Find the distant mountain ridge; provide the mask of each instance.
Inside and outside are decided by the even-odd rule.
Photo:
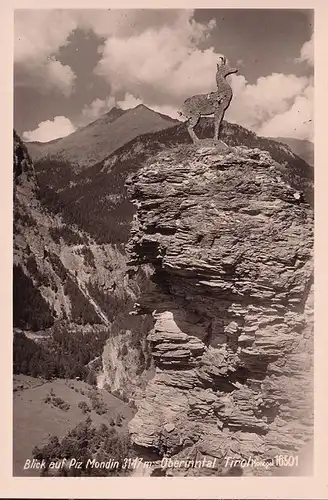
[[[35,159],[35,166],[41,190],[41,196],[45,205],[55,213],[61,213],[67,223],[76,224],[91,235],[99,243],[125,243],[129,234],[131,221],[134,209],[126,197],[125,182],[127,175],[139,169],[145,160],[150,158],[160,150],[184,143],[190,143],[190,139],[185,123],[179,122],[163,129],[139,135],[91,166],[76,174],[71,170],[69,162],[60,162],[47,158]],[[254,133],[238,125],[224,122],[222,130],[223,141],[232,146],[243,145],[250,148],[257,148],[268,151],[274,160],[281,165],[282,174],[290,184],[303,191],[310,203],[313,197],[313,169],[303,160],[294,154],[287,145],[264,137],[259,137]],[[212,137],[213,132],[213,119],[201,119],[197,127],[197,132],[200,138]],[[111,123],[114,128],[130,112]]]
[[[292,151],[294,153],[307,162],[310,166],[314,167],[314,146],[313,142],[305,139],[301,139],[281,137],[273,137],[269,139],[278,141],[287,145]]]
[[[179,124],[179,120],[174,119],[169,116],[153,110],[141,104],[133,108],[125,109],[114,107],[108,112],[86,125],[80,127],[74,132],[68,136],[51,140],[47,142],[33,141],[25,143],[35,162],[46,159],[51,159],[57,163],[63,160],[68,161],[79,171],[99,161],[109,154],[118,149],[138,135],[154,132]],[[314,161],[314,143],[308,140],[277,136],[279,137],[268,137],[268,139],[287,145],[291,151],[313,167]],[[105,128],[127,114],[126,120],[121,120],[112,127],[107,128],[107,132],[114,133],[113,137],[106,137]],[[103,143],[104,135],[106,139]],[[136,134],[136,125],[138,129]]]
[[[36,162],[47,160],[59,164],[68,164],[77,172],[91,166],[107,157],[111,153],[136,137],[145,133],[154,132],[176,125],[177,121],[165,115],[157,113],[143,105],[138,105],[137,107],[126,110],[114,107],[110,111],[94,121],[83,127],[79,128],[68,136],[45,143],[25,143],[35,163]]]

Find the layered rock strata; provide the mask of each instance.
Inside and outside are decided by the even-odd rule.
[[[147,337],[157,372],[138,403],[138,411],[130,426],[132,440],[140,450],[156,452],[159,457],[169,456],[175,460],[212,460],[213,467],[175,466],[165,474],[182,475],[262,475],[296,473],[307,473],[309,466],[304,449],[310,450],[312,435],[312,392],[313,322],[312,289],[313,213],[300,194],[284,180],[284,171],[266,152],[239,147],[220,153],[213,147],[184,146],[163,152],[127,180],[128,195],[137,208],[128,248],[132,265],[152,264],[154,289],[140,299],[135,311],[141,315],[152,314],[156,323]],[[279,456],[291,457],[286,468]]]

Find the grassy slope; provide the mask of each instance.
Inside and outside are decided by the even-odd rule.
[[[23,467],[26,459],[31,458],[34,446],[44,444],[49,436],[55,435],[59,438],[63,437],[71,429],[90,415],[94,424],[98,426],[102,423],[109,425],[109,418],[115,418],[119,412],[124,418],[122,427],[116,428],[122,432],[126,431],[128,421],[133,417],[133,411],[128,405],[105,390],[98,391],[107,407],[108,411],[102,415],[98,415],[94,410],[85,415],[78,407],[79,401],[85,401],[91,406],[90,400],[87,393],[92,387],[81,381],[71,380],[67,381],[58,379],[50,382],[43,382],[42,380],[22,375],[15,375],[14,380],[13,419],[14,440],[13,445],[13,476],[39,476],[38,471],[32,469],[23,471]],[[43,401],[52,388],[55,394],[71,405],[69,411],[64,411]],[[79,391],[85,391],[85,396]]]

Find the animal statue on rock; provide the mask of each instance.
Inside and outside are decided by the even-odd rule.
[[[219,137],[222,121],[226,110],[230,104],[233,94],[231,87],[225,78],[229,75],[238,72],[238,69],[229,67],[226,62],[226,58],[221,56],[221,62],[217,66],[216,81],[217,87],[217,91],[206,94],[200,94],[187,98],[184,102],[179,113],[181,116],[185,116],[187,119],[187,126],[190,137],[194,143],[198,143],[199,139],[193,130],[198,123],[201,116],[205,116],[214,115],[214,141],[219,143]]]

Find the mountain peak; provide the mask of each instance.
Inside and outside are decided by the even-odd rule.
[[[127,111],[131,112],[136,111],[145,111],[153,113],[155,113],[157,112],[153,110],[142,103],[134,107],[127,110]]]
[[[74,171],[78,171],[95,164],[104,159],[110,154],[130,141],[140,135],[159,131],[174,126],[176,122],[169,117],[150,109],[142,103],[134,108],[125,110],[117,107],[114,107],[109,111],[94,121],[85,126],[78,129],[68,136],[57,140],[53,143],[48,143],[28,146],[34,161],[40,161],[63,163],[68,164],[73,167]]]
[[[134,108],[132,109],[145,109],[149,110],[153,111],[152,110],[142,103],[138,105]]]
[[[172,123],[173,124],[178,124],[180,120],[175,119],[170,116],[153,109],[143,104],[140,104],[135,107],[127,111],[133,112],[137,110],[139,111],[137,112],[142,112],[146,115],[150,116],[152,115],[163,119]]]
[[[114,119],[114,120],[126,112],[128,110],[124,110],[121,108],[117,108],[119,107],[114,106],[110,111],[105,114],[105,116],[109,117]]]

